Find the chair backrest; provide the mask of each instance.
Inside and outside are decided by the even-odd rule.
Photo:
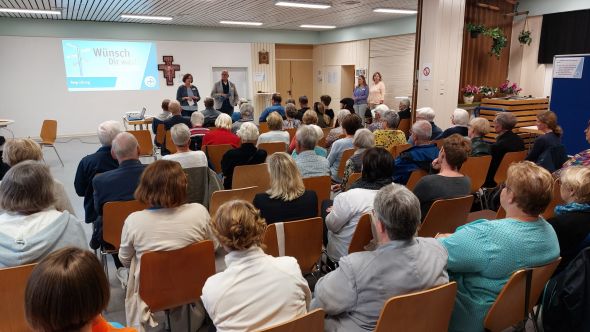
[[[268,164],[262,163],[263,164],[247,165],[237,166],[234,168],[232,182],[232,189],[244,188],[247,187],[256,186],[259,193],[260,192],[264,192],[270,188],[270,175],[268,169]]]
[[[409,178],[406,184],[406,187],[411,191],[413,190],[417,183],[420,179],[428,174],[429,173],[424,170],[420,169],[416,169],[411,173]]]
[[[318,202],[318,216],[321,216],[321,205],[324,200],[330,199],[331,189],[331,180],[330,176],[320,176],[316,177],[303,178],[303,182],[306,189],[309,190],[315,191],[317,196]]]
[[[171,137],[171,131],[169,130],[165,132],[165,138],[166,136],[165,143],[166,149],[171,153],[175,153],[177,152],[177,148],[174,144]]]
[[[269,142],[267,143],[262,143],[258,144],[258,148],[267,152],[267,157],[276,152],[286,152],[287,148],[286,144],[283,142]]]
[[[418,232],[419,237],[433,237],[438,233],[454,233],[456,228],[465,224],[474,199],[472,195],[462,197],[449,199],[437,200],[433,203],[424,219]]]
[[[528,312],[531,312],[538,302],[539,298],[543,292],[546,284],[552,276],[561,261],[562,257],[558,257],[557,259],[545,265],[531,268],[530,292],[529,293]]]
[[[516,152],[509,152],[504,155],[498,167],[494,176],[494,180],[498,185],[506,181],[508,168],[512,163],[519,162],[524,160],[526,156],[526,151],[518,151]]]
[[[542,214],[542,216],[546,219],[548,219],[554,216],[554,210],[557,205],[561,205],[565,203],[561,196],[560,183],[559,179],[554,182],[553,191],[553,197],[551,201],[545,210]]]
[[[30,264],[14,267],[0,269],[0,331],[32,331],[26,322],[25,313],[25,290],[28,279],[32,271],[36,264]]]
[[[323,235],[323,223],[321,217],[316,217],[295,221],[271,224],[267,227],[264,238],[264,243],[266,246],[265,252],[270,255],[277,257],[282,256],[290,256],[296,258],[303,274],[312,272],[320,258],[322,250]]]
[[[297,128],[288,128],[283,130],[289,133],[290,141],[294,138],[297,130]]]
[[[136,200],[131,200],[129,201],[114,201],[105,203],[103,207],[103,239],[114,246],[116,251],[119,249],[121,241],[121,235],[124,223],[127,217],[134,212],[143,210],[147,208],[146,205]]]
[[[295,332],[299,331],[312,332],[324,332],[324,322],[325,312],[320,308],[318,308],[303,315],[292,319],[286,322],[267,328],[257,331],[260,332]]]
[[[210,201],[209,207],[209,211],[211,218],[213,218],[220,206],[224,203],[231,200],[244,200],[251,203],[258,192],[258,188],[254,186],[248,187],[236,189],[215,191],[212,195]]]
[[[206,145],[201,148],[206,153],[208,160],[212,163],[215,173],[221,173],[221,161],[224,154],[233,148],[230,144],[221,144],[219,145]]]
[[[350,188],[351,185],[362,177],[362,173],[360,172],[354,172],[356,173],[353,173],[349,176],[348,181],[346,187],[349,188]]]
[[[504,286],[493,304],[490,308],[484,320],[484,328],[489,331],[498,332],[503,330],[520,322],[525,318],[524,312],[525,304],[526,282],[526,270],[522,269],[514,272],[508,281]]]
[[[394,159],[398,157],[402,152],[412,147],[412,145],[410,144],[399,144],[401,145],[396,145],[392,146],[389,150],[390,154],[392,155]]]
[[[156,129],[156,142],[160,145],[161,145],[165,142],[164,141],[166,134],[165,126],[163,123],[159,123]]]
[[[373,238],[372,228],[371,223],[371,214],[363,214],[359,220],[356,226],[355,231],[351,240],[348,250],[348,254],[361,251],[365,251],[365,246],[370,243]]]
[[[215,274],[215,259],[214,246],[212,240],[205,240],[177,250],[151,252],[147,252],[142,255],[139,282],[139,294],[141,298],[148,306],[152,312],[160,311],[199,301],[204,284],[209,277]]]
[[[409,134],[411,127],[411,119],[401,119],[400,121],[397,129],[403,131],[408,138]]]
[[[148,130],[129,130],[127,132],[133,135],[137,140],[139,145],[140,151],[140,156],[153,156],[154,154],[153,144],[150,131]]]
[[[486,177],[491,161],[491,156],[487,155],[489,156],[470,157],[464,162],[460,169],[460,173],[461,173],[470,178],[471,182],[471,193],[477,192],[485,183]]]
[[[436,144],[437,148],[440,149],[441,149],[444,143],[444,139],[437,139],[439,140],[434,140],[429,143],[434,144]]]
[[[260,122],[259,125],[259,132],[260,134],[264,133],[269,132],[268,122]]]
[[[43,143],[53,144],[55,142],[57,135],[57,121],[55,120],[44,120],[42,126],[40,134],[40,138],[42,139]]]
[[[375,332],[385,332],[408,331],[416,332],[447,331],[455,301],[456,292],[457,286],[455,281],[429,289],[409,294],[392,297],[385,304],[382,310],[376,327]],[[428,317],[424,317],[424,308],[429,308]]]
[[[341,178],[344,176],[345,166],[347,161],[351,158],[354,153],[356,149],[352,148],[343,151],[341,156],[340,161],[338,168],[338,177]]]

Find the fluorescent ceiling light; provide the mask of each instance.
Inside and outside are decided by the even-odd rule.
[[[320,25],[300,25],[301,28],[321,29],[332,29],[336,28],[336,26]]]
[[[137,15],[133,15],[123,14],[119,17],[124,18],[133,19],[152,20],[158,20],[169,21],[173,19],[172,17],[162,16],[151,16]]]
[[[377,8],[372,11],[376,12],[381,13],[402,14],[417,14],[417,11],[415,10],[395,9],[391,8]]]
[[[303,8],[322,9],[326,9],[331,7],[331,5],[327,3],[319,3],[303,2],[283,1],[279,1],[274,4],[278,6],[292,7]]]
[[[11,13],[33,14],[37,14],[56,15],[61,15],[61,11],[55,10],[38,10],[24,9],[4,8],[0,8],[0,12]]]
[[[258,22],[252,22],[234,21],[221,21],[218,23],[222,24],[239,25],[258,26],[262,25],[264,23]]]

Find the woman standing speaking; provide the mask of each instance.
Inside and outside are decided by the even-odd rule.
[[[375,72],[372,77],[373,81],[373,85],[370,87],[368,99],[368,103],[371,110],[375,108],[377,105],[385,103],[384,102],[385,88],[385,84],[383,83],[381,74],[379,72]]]
[[[184,84],[178,87],[176,98],[179,102],[181,106],[182,110],[182,116],[190,117],[194,111],[197,111],[198,107],[197,102],[201,99],[197,88],[192,84],[193,80],[193,76],[188,73],[183,76],[183,80]]]

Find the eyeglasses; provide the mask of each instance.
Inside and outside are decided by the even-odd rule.
[[[506,189],[508,191],[512,191],[510,187],[505,183],[502,183],[500,186],[501,189]]]

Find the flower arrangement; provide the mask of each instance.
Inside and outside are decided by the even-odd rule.
[[[467,31],[470,32],[472,38],[475,38],[480,34],[484,32],[485,32],[486,28],[484,25],[480,24],[467,23],[466,28]]]
[[[482,96],[490,98],[496,93],[497,89],[492,87],[486,86],[482,86],[480,87],[479,88],[479,92]]]
[[[527,30],[522,30],[519,35],[518,38],[520,44],[525,45],[525,44],[530,46],[531,42],[532,42],[531,31]]]
[[[504,34],[502,29],[498,27],[490,28],[485,31],[484,35],[492,38],[492,46],[489,53],[491,55],[495,55],[499,59],[501,55],[502,49],[507,46],[507,38]]]
[[[498,87],[498,91],[509,95],[518,95],[518,94],[522,89],[515,83],[510,84],[510,80],[506,80],[503,84]]]
[[[473,96],[478,93],[479,93],[480,89],[476,86],[468,85],[466,87],[462,88],[463,95],[467,97],[472,96]]]

